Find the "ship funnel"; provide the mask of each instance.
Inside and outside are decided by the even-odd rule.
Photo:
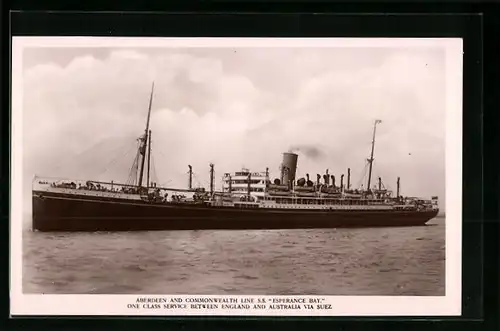
[[[190,191],[192,188],[192,176],[193,178],[192,166],[190,165],[188,165],[189,170],[188,174],[189,172],[189,180],[188,184]]]
[[[332,183],[332,185],[335,189],[336,185],[335,180],[335,176],[333,175],[331,175]]]
[[[296,172],[298,155],[294,153],[286,152],[288,153],[283,153],[282,170],[282,183],[287,185],[291,181],[295,181]]]
[[[210,195],[212,196],[214,192],[214,164],[210,163]]]
[[[341,180],[340,187],[342,191],[344,187],[343,188],[343,184],[344,174],[342,174],[341,176]]]

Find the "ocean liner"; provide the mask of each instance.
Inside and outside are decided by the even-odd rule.
[[[379,120],[374,123],[370,158],[367,159],[368,177],[366,189],[353,189],[351,183],[351,171],[347,169],[346,185],[343,173],[338,184],[335,177],[326,170],[323,175],[317,174],[316,180],[312,181],[308,174],[303,178],[296,178],[298,154],[291,152],[284,153],[279,177],[271,181],[268,168],[261,172],[253,172],[248,169],[224,174],[222,188],[216,192],[214,180],[214,165],[210,163],[210,188],[193,187],[193,171],[189,164],[188,188],[176,188],[160,187],[150,181],[151,138],[150,119],[154,88],[154,83],[150,98],[145,131],[139,139],[139,145],[134,162],[136,181],[132,184],[86,180],[65,180],[34,177],[32,192],[32,230],[37,231],[125,231],[219,229],[235,230],[250,229],[290,229],[356,227],[405,226],[424,225],[438,214],[438,198],[434,196],[429,199],[404,197],[400,195],[400,181],[398,177],[396,194],[385,188],[380,177],[377,184],[372,187],[372,171],[376,131]]]

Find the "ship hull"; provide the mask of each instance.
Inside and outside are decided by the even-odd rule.
[[[190,230],[213,229],[239,230],[250,229],[297,229],[318,228],[415,226],[424,225],[437,215],[437,211],[427,211],[349,210],[324,210],[310,209],[306,210],[288,209],[267,209],[263,208],[247,209],[240,209],[232,207],[213,207],[200,205],[172,204],[154,204],[144,201],[137,201],[133,202],[110,198],[105,199],[92,197],[75,197],[71,195],[41,193],[37,195],[34,191],[33,200],[33,214],[32,229],[39,231],[139,231],[164,230]]]

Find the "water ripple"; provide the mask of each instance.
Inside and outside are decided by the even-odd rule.
[[[444,219],[434,219],[434,226],[404,228],[352,229],[267,230],[261,231],[203,231],[110,233],[106,232],[53,234],[27,231],[23,232],[23,289],[25,293],[81,294],[139,294],[143,293],[188,294],[291,294],[354,295],[445,295],[445,232]]]

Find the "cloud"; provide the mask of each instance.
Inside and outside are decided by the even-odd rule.
[[[377,129],[374,172],[383,176],[384,180],[395,185],[396,177],[400,175],[405,195],[444,195],[444,133],[445,107],[444,52],[439,49],[420,50],[402,49],[243,49],[204,49],[132,50],[111,51],[106,55],[93,56],[90,49],[61,65],[54,61],[32,65],[24,70],[23,124],[24,128],[24,170],[27,181],[35,174],[41,175],[126,181],[135,156],[136,138],[143,133],[152,81],[155,87],[151,122],[154,166],[160,183],[185,187],[187,183],[187,165],[191,164],[199,182],[207,186],[209,175],[209,162],[215,163],[216,178],[245,166],[256,171],[269,167],[272,176],[278,176],[282,153],[296,147],[304,155],[299,157],[298,177],[308,173],[321,173],[327,168],[338,177],[350,167],[354,176],[362,173],[369,153],[374,119],[379,118],[384,121]]]

